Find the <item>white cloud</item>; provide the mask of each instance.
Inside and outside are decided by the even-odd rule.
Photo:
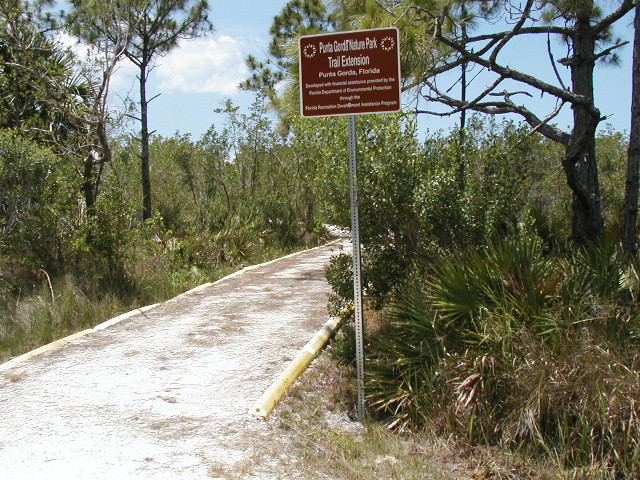
[[[157,75],[160,81],[159,87],[160,91],[176,91],[190,93],[216,93],[224,95],[230,95],[238,92],[238,84],[247,77],[247,68],[244,62],[244,56],[237,40],[229,36],[223,36],[216,39],[205,37],[185,42],[158,61]]]

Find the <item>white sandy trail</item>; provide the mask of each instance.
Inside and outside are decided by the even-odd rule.
[[[252,269],[163,303],[154,308],[0,372],[0,480],[75,479],[196,479],[216,477],[215,471],[245,463],[250,451],[246,444],[248,436],[269,434],[260,421],[246,414],[255,401],[327,319],[326,309],[328,288],[322,269],[338,245],[311,250]],[[277,460],[273,465],[273,474],[247,474],[246,478],[279,478]]]

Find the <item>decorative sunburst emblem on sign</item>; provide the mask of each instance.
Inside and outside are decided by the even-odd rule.
[[[304,56],[307,58],[314,58],[317,52],[315,45],[311,44],[309,44],[304,47],[303,52]]]
[[[389,36],[384,38],[383,39],[381,43],[381,48],[385,51],[390,51],[394,49],[395,45],[395,40],[394,38]]]

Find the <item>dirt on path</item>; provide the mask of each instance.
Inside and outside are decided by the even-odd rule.
[[[250,407],[327,319],[326,307],[329,288],[324,278],[323,266],[342,246],[334,244],[304,252],[244,271],[190,292],[10,368],[0,372],[0,477],[4,480],[71,479],[193,479],[216,478],[216,473],[245,463],[252,450],[246,446],[251,437],[271,435],[264,422],[248,414]],[[247,472],[243,478],[280,478],[276,458],[270,467],[258,469],[264,473]]]

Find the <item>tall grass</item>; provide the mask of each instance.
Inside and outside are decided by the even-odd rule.
[[[539,240],[517,237],[465,256],[443,258],[434,262],[425,281],[410,287],[398,295],[388,314],[389,325],[372,339],[369,360],[369,399],[373,408],[393,426],[410,428],[427,425],[474,443],[495,444],[514,449],[548,455],[569,472],[597,471],[601,478],[637,478],[640,474],[640,356],[639,352],[640,308],[637,302],[640,287],[637,262],[628,262],[615,242],[604,240],[590,249],[570,254],[549,254]]]
[[[63,277],[59,285],[55,285],[52,296],[48,285],[44,285],[33,295],[23,298],[18,297],[4,304],[0,309],[0,362],[52,341],[93,326],[109,318],[126,309],[126,305],[111,294],[92,298],[88,296],[82,291],[71,277]]]

